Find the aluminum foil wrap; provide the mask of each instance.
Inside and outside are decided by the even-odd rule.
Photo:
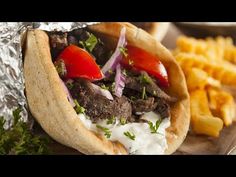
[[[36,28],[47,31],[59,31],[66,32],[74,30],[74,29],[83,28],[89,25],[91,25],[99,23],[100,22],[34,22],[33,24],[33,28]]]
[[[25,87],[24,86],[23,63],[22,54],[22,43],[21,38],[24,32],[29,28],[36,28],[48,31],[62,31],[64,32],[73,30],[73,29],[85,27],[88,25],[96,24],[98,22],[30,22],[26,23],[18,22],[11,23],[5,22],[0,24],[0,116],[3,116],[6,120],[5,128],[7,128],[11,125],[12,115],[12,111],[18,107],[21,106],[23,110],[21,114],[24,121],[28,121],[28,110],[27,101],[24,92]]]
[[[26,99],[24,93],[23,65],[22,59],[21,44],[21,34],[26,30],[27,24],[19,23],[0,23],[0,116],[5,116],[3,117],[7,120],[7,124],[5,124],[5,128],[8,128],[11,123],[12,115],[12,111],[19,106],[23,108],[22,115],[25,122],[28,116],[26,108]]]

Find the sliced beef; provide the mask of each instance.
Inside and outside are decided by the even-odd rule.
[[[70,45],[74,45],[78,46],[79,45],[79,41],[77,40],[75,36],[71,35],[70,34],[67,38],[69,46]]]
[[[126,83],[124,91],[124,95],[128,96],[129,99],[131,99],[132,106],[132,110],[133,114],[143,114],[144,112],[148,112],[152,111],[156,112],[160,114],[161,118],[165,118],[170,116],[170,108],[169,103],[177,101],[176,100],[176,99],[171,97],[161,90],[155,82],[155,80],[149,76],[146,72],[142,72],[138,74],[136,72],[134,73],[129,73],[127,77],[126,78]],[[145,99],[138,99],[141,98],[142,92],[144,87],[146,88],[146,92],[147,92],[149,96]],[[145,76],[145,82],[143,82],[143,81],[139,79],[144,77],[142,76]],[[140,118],[136,116],[136,119]]]
[[[74,29],[76,30],[72,31],[72,35],[76,37],[78,41],[85,41],[89,38],[90,34],[86,29],[82,28],[78,29]]]
[[[52,58],[55,59],[60,53],[61,52],[68,46],[67,35],[67,33],[63,33],[59,32],[57,33],[53,32],[55,33],[49,33],[49,38],[51,50]]]
[[[162,90],[159,87],[155,82],[146,72],[142,72],[138,77],[128,76],[126,77],[125,86],[127,88],[135,90],[139,92],[142,92],[144,87],[146,88],[146,92],[153,96],[161,98],[169,102],[175,102],[176,100],[176,99],[171,97],[168,95]],[[140,81],[140,77],[141,75],[145,76],[147,78],[148,82],[144,82]]]
[[[155,100],[157,105],[156,106],[155,112],[159,113],[161,117],[161,118],[165,118],[170,117],[170,107],[168,103],[163,99],[159,98],[155,98],[157,99]]]
[[[120,97],[122,98],[117,98],[117,97],[112,101],[101,95],[97,94],[91,85],[91,82],[90,82],[86,80],[80,79],[75,82],[73,87],[71,90],[72,97],[77,99],[80,105],[84,107],[86,110],[85,114],[90,117],[93,122],[97,122],[100,119],[108,119],[112,117],[113,116],[120,118],[124,118],[128,119],[131,117],[132,113],[132,109],[131,104],[125,96]]]
[[[123,118],[130,119],[130,118],[132,114],[132,107],[130,103],[127,98],[128,97],[123,96],[120,98],[116,97],[114,101],[112,103],[110,109],[110,113],[119,118]]]
[[[93,50],[91,54],[95,57],[97,65],[104,65],[109,58],[111,53],[109,49],[106,48],[104,44],[101,40],[97,38],[98,40],[98,41]],[[84,42],[89,38],[92,33],[87,31],[87,29],[76,29],[70,33],[70,36],[74,36],[72,37],[74,38],[70,37],[70,42],[81,47],[84,47],[79,44],[79,41],[83,41]]]
[[[104,45],[103,43],[99,42],[98,43],[94,48],[92,52],[93,55],[95,56],[97,64],[101,65],[101,66],[105,65],[105,64],[108,60],[110,56],[109,56],[111,53]]]
[[[138,99],[134,101],[132,101],[132,110],[134,114],[140,115],[146,112],[154,111],[156,109],[157,105],[156,101],[155,103],[155,99],[154,97],[150,97],[145,100],[143,99]]]

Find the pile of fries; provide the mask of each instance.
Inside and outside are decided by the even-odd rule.
[[[236,86],[236,49],[231,38],[216,37],[218,38],[197,39],[189,37],[182,36],[177,39],[177,48],[172,52],[179,63],[184,72],[190,96],[191,120],[191,126],[193,131],[197,134],[201,134],[216,137],[218,137],[224,125],[228,126],[232,124],[232,122],[236,120],[235,105],[234,99],[232,95],[222,89],[222,85]]]

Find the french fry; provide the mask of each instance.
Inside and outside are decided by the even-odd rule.
[[[186,77],[186,81],[190,95],[191,117],[191,125],[195,133],[218,137],[223,125],[227,126],[231,125],[233,121],[236,121],[236,105],[232,95],[226,92],[221,90],[221,84],[232,86],[236,86],[236,47],[233,42],[232,38],[219,36],[215,38],[197,39],[190,37],[182,36],[177,39],[177,47],[173,52],[173,54],[183,70]]]
[[[197,134],[202,134],[211,136],[216,137],[218,137],[220,132],[223,127],[223,122],[220,118],[216,117],[213,117],[210,110],[208,106],[208,99],[205,90],[196,90],[191,92],[190,93],[190,99],[191,119],[191,123],[193,131]]]
[[[211,61],[218,60],[216,61],[222,60],[226,60],[231,62],[235,64],[236,60],[236,47],[234,46],[232,38],[219,36],[215,38],[216,39],[210,37],[205,40],[192,38],[193,37],[191,37],[182,36],[177,39],[177,47],[180,52],[191,53],[203,55]]]
[[[186,74],[186,80],[189,92],[190,91],[197,89],[204,89],[206,85],[209,85],[215,87],[221,87],[221,85],[219,81],[212,78],[204,71],[200,69],[196,68],[190,68]]]
[[[225,125],[227,126],[231,125],[236,116],[235,113],[235,103],[233,97],[228,93],[224,91],[213,89],[215,88],[209,88],[207,89],[209,100],[209,106],[214,116],[217,116],[223,119]]]
[[[197,40],[194,38],[184,36],[180,36],[177,40],[177,46],[181,52],[193,53],[200,54],[204,54],[207,48],[207,44],[202,40]]]
[[[194,117],[191,126],[192,124],[192,128],[195,133],[198,134],[206,135],[214,137],[218,137],[223,127],[223,122],[220,118],[204,115],[196,115],[198,116]]]
[[[187,86],[189,91],[197,89],[204,89],[205,85],[206,87],[207,82],[208,74],[204,71],[200,69],[196,68],[191,68],[186,74],[186,78]]]
[[[220,81],[223,84],[234,86],[236,85],[236,66],[226,61],[216,62],[211,62],[204,56],[191,53],[179,53],[175,55],[175,57],[176,59],[185,73],[187,73],[189,68],[193,68],[193,67],[201,69],[208,73],[209,75],[210,76],[215,79]]]
[[[198,114],[203,115],[212,116],[212,114],[209,108],[208,104],[208,100],[206,91],[202,89],[200,90],[201,89],[190,92],[190,102],[191,116],[200,115]]]
[[[234,47],[229,47],[225,49],[224,54],[224,59],[234,64],[236,64],[236,47],[232,46]]]

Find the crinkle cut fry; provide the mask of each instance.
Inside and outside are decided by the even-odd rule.
[[[177,61],[178,61],[185,73],[186,71],[186,69],[189,68],[194,67],[199,68],[205,71],[212,77],[220,81],[221,81],[221,83],[228,85],[236,85],[236,66],[230,65],[230,64],[226,62],[218,63],[212,63],[207,60],[208,59],[203,56],[198,55],[194,54],[184,53],[180,53],[175,56]]]

